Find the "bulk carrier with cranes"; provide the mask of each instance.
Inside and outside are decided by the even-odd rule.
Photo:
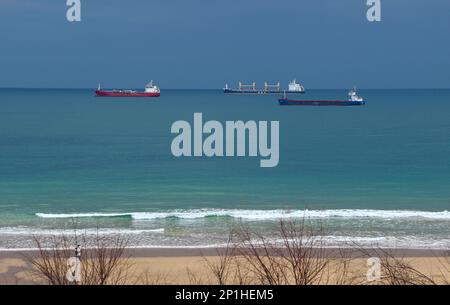
[[[227,83],[223,89],[225,94],[280,94],[284,92],[293,94],[300,93],[305,93],[304,87],[300,84],[294,79],[294,80],[290,82],[288,86],[288,90],[284,90],[281,88],[280,81],[275,84],[270,84],[266,81],[263,88],[257,88],[256,82],[249,84],[245,84],[239,81],[238,85],[239,85],[237,89],[229,88]]]

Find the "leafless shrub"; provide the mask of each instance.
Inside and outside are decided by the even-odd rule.
[[[232,284],[241,285],[249,285],[253,283],[254,281],[254,277],[252,274],[252,272],[245,267],[245,262],[242,258],[238,257],[234,257],[233,266],[233,273]]]
[[[128,243],[127,239],[120,236],[111,237],[105,236],[101,236],[97,233],[96,237],[93,241],[93,247],[89,247],[87,251],[84,252],[81,258],[82,264],[82,275],[84,272],[84,284],[93,285],[118,284],[122,284],[126,283],[128,272],[130,265],[129,258],[125,256],[125,250]],[[88,244],[85,235],[83,244]]]
[[[446,252],[443,257],[439,257],[438,260],[438,267],[439,271],[440,283],[446,285],[450,285],[449,277],[450,275],[450,251],[446,251]]]
[[[390,285],[434,285],[438,284],[433,277],[426,274],[413,267],[407,259],[398,255],[394,255],[391,250],[380,248],[376,248],[374,249],[362,249],[360,250],[369,257],[375,257],[379,258],[382,275],[379,284]]]
[[[324,233],[322,226],[318,226],[312,223],[307,224],[306,220],[302,218],[301,222],[280,220],[278,228],[277,237],[278,241],[272,241],[260,234],[252,232],[241,227],[237,232],[237,236],[239,244],[239,252],[251,268],[253,273],[260,284],[281,285],[286,284],[305,285],[321,283],[324,279],[325,272],[330,262],[329,258],[327,257],[323,239]]]
[[[384,276],[382,278],[384,284],[393,285],[435,285],[436,283],[433,278],[431,278],[426,275],[418,270],[414,268],[407,262],[402,258],[396,258],[393,257],[389,258],[381,258],[381,264],[383,271]]]
[[[126,283],[127,276],[127,272],[130,266],[128,257],[125,257],[125,250],[128,240],[118,235],[116,236],[101,236],[97,233],[93,238],[88,238],[87,234],[79,235],[75,231],[75,235],[69,235],[63,234],[52,237],[50,241],[44,241],[37,237],[33,237],[38,250],[38,255],[28,255],[24,258],[32,265],[32,274],[38,279],[42,280],[51,285],[68,285],[72,284],[91,285],[121,284]],[[79,282],[75,282],[69,281],[67,277],[68,269],[68,259],[75,256],[75,246],[79,244],[82,250],[80,258],[81,266],[81,278]]]
[[[349,285],[356,285],[363,284],[365,280],[365,274],[362,274],[359,270],[352,268],[351,264],[358,258],[355,254],[357,252],[351,248],[341,248],[336,250],[337,252],[336,259],[332,261],[328,270],[329,274],[330,272],[334,273],[327,276],[328,281],[323,284]],[[335,278],[330,283],[329,279],[331,278]]]
[[[305,218],[300,223],[280,221],[280,231],[283,244],[283,249],[277,251],[280,257],[288,263],[289,268],[289,272],[296,285],[307,285],[321,282],[325,273],[325,269],[328,267],[330,260],[327,256],[323,240],[324,232],[321,226],[317,228],[305,226]]]
[[[242,265],[245,266],[259,284],[279,285],[288,284],[287,269],[284,261],[276,256],[276,246],[265,237],[257,232],[253,232],[242,225],[235,230],[235,235],[237,239],[237,251],[239,255],[247,263]]]
[[[212,274],[212,279],[209,284],[227,285],[231,284],[238,285],[245,285],[250,284],[254,281],[247,267],[245,267],[246,263],[241,256],[238,256],[237,246],[233,241],[235,232],[232,230],[229,234],[225,247],[216,249],[216,253],[217,255],[212,258],[203,256],[208,270]]]
[[[321,225],[312,222],[308,223],[304,218],[300,222],[280,220],[277,230],[277,236],[271,239],[250,229],[242,224],[233,230],[225,249],[222,249],[216,261],[208,261],[208,267],[218,284],[256,284],[283,285],[290,284],[303,285],[331,283],[335,284],[354,283],[359,283],[358,277],[350,274],[350,258],[342,255],[347,254],[342,251],[339,258],[332,260],[329,256],[324,244],[324,231]]]
[[[209,270],[212,274],[218,285],[224,285],[228,283],[231,271],[235,262],[235,258],[234,256],[236,251],[235,247],[232,243],[233,236],[230,232],[227,242],[226,247],[222,249],[216,249],[217,255],[216,260],[210,260],[204,257],[204,259],[207,265]]]

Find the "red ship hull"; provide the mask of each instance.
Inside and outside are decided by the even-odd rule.
[[[96,96],[101,97],[159,97],[161,93],[157,92],[153,93],[147,92],[138,92],[132,91],[134,92],[118,91],[117,91],[95,90],[97,91],[95,91]]]

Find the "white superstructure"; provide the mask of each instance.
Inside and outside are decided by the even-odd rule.
[[[160,90],[158,86],[154,85],[153,86],[153,81],[152,81],[146,85],[145,88],[145,92],[148,93],[160,93]]]
[[[361,102],[365,100],[361,97],[357,95],[357,92],[355,87],[354,89],[350,90],[348,94],[349,95],[349,99],[350,101]]]
[[[301,84],[297,83],[296,79],[295,79],[289,83],[288,91],[293,92],[302,92],[304,91],[304,87]]]

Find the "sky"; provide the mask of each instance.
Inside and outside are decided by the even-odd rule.
[[[39,88],[95,88],[100,81],[104,87],[141,88],[152,79],[164,89],[220,89],[226,81],[232,87],[239,81],[260,83],[280,81],[284,86],[295,77],[307,88],[348,88],[354,86],[361,88],[450,88],[450,0],[381,0],[381,22],[368,22],[366,0],[113,0],[81,0],[81,22],[71,23],[66,20],[66,0],[0,0],[0,87]]]

